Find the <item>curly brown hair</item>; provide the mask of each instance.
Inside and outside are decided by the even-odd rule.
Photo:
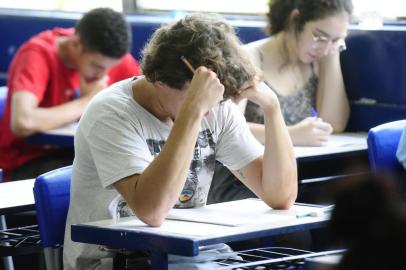
[[[194,67],[204,66],[214,71],[225,88],[224,98],[227,98],[239,95],[239,90],[245,82],[251,80],[255,75],[255,69],[251,62],[242,48],[241,43],[236,35],[234,30],[220,15],[196,13],[196,14],[189,15],[173,24],[160,27],[152,36],[150,40],[142,52],[142,61],[141,65],[143,73],[148,81],[153,82],[160,81],[175,89],[182,89],[186,83],[192,79],[193,74],[181,59],[183,55],[191,64]]]

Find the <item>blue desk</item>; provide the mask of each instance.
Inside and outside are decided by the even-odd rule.
[[[118,221],[110,220],[106,220],[81,224],[75,224],[71,226],[71,235],[73,241],[107,246],[115,248],[119,248],[145,250],[151,252],[151,259],[152,269],[167,269],[168,254],[173,254],[187,256],[195,256],[199,254],[199,247],[212,244],[230,242],[277,235],[298,231],[320,228],[326,224],[328,220],[328,216],[324,216],[297,218],[289,218],[275,222],[263,222],[262,217],[264,212],[258,212],[258,222],[236,226],[225,226],[213,224],[175,220],[165,220],[164,224],[158,228],[149,227],[134,217],[123,218]],[[294,205],[293,209],[284,211],[278,210],[287,215],[294,213],[296,207],[303,207]],[[248,202],[257,201],[263,203],[258,199],[248,199]],[[251,208],[247,211],[256,211],[257,207]],[[242,213],[244,215],[244,209],[240,208]],[[315,209],[320,209],[320,207],[312,207]]]
[[[49,131],[35,134],[27,138],[28,142],[35,144],[41,144],[57,146],[64,147],[74,147],[74,135],[77,127],[77,123],[74,123]]]
[[[345,132],[345,133],[331,135],[327,146],[319,147],[295,147],[294,149],[298,167],[299,180],[303,180],[319,178],[323,178],[327,176],[333,176],[349,174],[367,173],[370,171],[366,139],[368,134],[364,132],[356,133]]]

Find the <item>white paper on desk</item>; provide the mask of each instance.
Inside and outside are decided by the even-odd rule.
[[[120,221],[119,223],[111,225],[113,227],[117,227],[129,229],[135,229],[141,231],[152,232],[165,235],[172,234],[187,236],[197,237],[208,236],[219,234],[223,234],[229,231],[230,227],[218,225],[202,223],[194,223],[182,221],[174,220],[165,220],[163,224],[159,227],[152,227],[145,224],[141,221],[134,217],[130,217],[126,222]]]
[[[340,147],[351,146],[366,145],[366,138],[361,136],[360,134],[359,136],[353,135],[351,136],[343,134],[335,134],[329,137],[327,146],[330,147]]]
[[[215,224],[227,226],[239,226],[252,224],[275,223],[296,218],[296,212],[292,211],[291,213],[278,211],[272,209],[262,201],[257,199],[244,199],[246,200],[241,200],[204,206],[205,207],[186,209],[171,209],[167,218],[168,219],[204,223]]]

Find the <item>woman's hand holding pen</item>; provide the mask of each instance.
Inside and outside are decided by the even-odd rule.
[[[328,137],[332,132],[332,127],[329,123],[325,122],[320,118],[316,117],[308,117],[303,120],[295,125],[289,126],[289,132],[292,138],[292,140],[295,145],[310,146],[321,146],[325,145],[328,141]]]

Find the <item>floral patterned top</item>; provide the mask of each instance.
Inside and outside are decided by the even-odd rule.
[[[311,116],[311,108],[315,107],[316,101],[316,93],[318,84],[318,80],[317,76],[314,71],[313,65],[311,65],[311,74],[308,80],[303,88],[291,95],[282,95],[274,88],[273,88],[269,82],[265,81],[266,84],[274,91],[278,98],[280,103],[281,109],[286,125],[290,126],[295,124],[301,121],[307,117]],[[245,115],[247,122],[259,123],[262,124],[264,123],[264,116],[258,105],[252,102],[248,101],[245,111]],[[261,68],[263,71],[263,58],[262,53],[257,49],[261,62]]]

